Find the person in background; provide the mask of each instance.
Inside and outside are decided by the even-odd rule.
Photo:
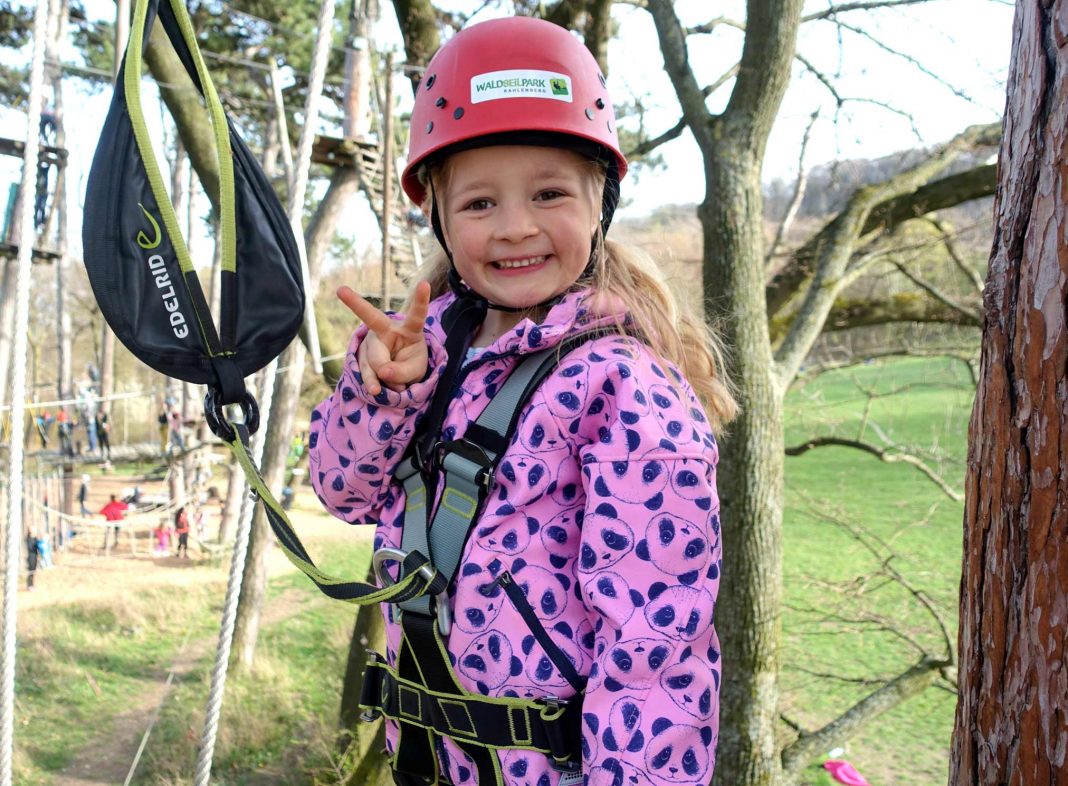
[[[96,433],[100,446],[101,454],[106,460],[110,460],[111,455],[110,436],[110,426],[109,417],[106,412],[100,411],[95,417],[95,423]]]
[[[80,515],[83,517],[90,517],[92,514],[87,505],[88,497],[88,491],[90,480],[90,476],[84,473],[81,477],[81,484],[79,488],[78,498],[80,507]]]
[[[178,537],[178,542],[176,556],[188,559],[188,541],[190,529],[190,525],[189,518],[183,505],[176,511],[174,529]]]
[[[123,520],[129,507],[127,503],[117,499],[116,494],[111,494],[109,503],[102,508],[100,512],[108,522],[119,522]],[[111,527],[105,528],[104,547],[106,551],[108,544],[108,537],[109,531],[114,530],[114,545],[118,546],[121,525],[115,524]]]
[[[39,555],[38,546],[38,540],[36,532],[32,527],[27,532],[25,543],[26,549],[27,577],[27,589],[31,591],[35,589],[34,585],[36,572],[38,568],[38,559]]]

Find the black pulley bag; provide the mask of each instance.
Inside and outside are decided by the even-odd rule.
[[[243,402],[247,398],[242,378],[262,368],[291,342],[303,320],[304,299],[299,254],[288,220],[269,182],[225,115],[199,51],[185,6],[181,0],[139,0],[136,5],[130,41],[88,179],[83,226],[84,259],[90,282],[104,317],[123,344],[142,361],[167,375],[211,387],[218,405]],[[140,86],[144,53],[152,26],[158,19],[205,104],[211,121],[219,167],[218,211],[222,260],[220,325],[217,332],[152,148],[141,105]]]

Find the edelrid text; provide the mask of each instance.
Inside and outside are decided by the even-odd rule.
[[[164,306],[169,314],[169,321],[175,335],[179,338],[186,338],[189,334],[189,328],[184,316],[179,310],[179,304],[174,287],[166,270],[165,261],[159,254],[148,257],[148,264],[154,276],[155,283],[160,292]]]

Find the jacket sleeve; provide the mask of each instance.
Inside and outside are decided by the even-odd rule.
[[[586,444],[580,451],[585,499],[578,572],[579,587],[593,631],[593,662],[583,706],[584,770],[591,786],[614,783],[703,786],[711,781],[718,730],[720,662],[713,617],[720,572],[719,505],[714,476],[719,452],[699,403],[678,373],[633,344],[628,352],[617,351],[595,371],[591,363],[589,405],[578,429]]]
[[[434,334],[425,329],[429,352],[428,373],[424,379],[399,392],[384,388],[377,396],[370,396],[364,387],[356,359],[357,349],[369,330],[361,325],[355,333],[349,347],[342,375],[333,394],[315,408],[311,416],[309,440],[309,469],[313,487],[324,506],[331,514],[350,523],[376,523],[390,493],[389,479],[411,441],[418,420],[428,406],[446,361],[444,348]]]

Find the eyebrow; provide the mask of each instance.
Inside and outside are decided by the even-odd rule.
[[[546,180],[559,179],[569,180],[578,178],[578,173],[573,173],[561,168],[545,168],[535,172],[531,179],[534,182]],[[472,191],[480,190],[492,186],[492,182],[485,180],[477,180],[469,183],[460,183],[454,189],[450,189],[454,195],[462,195]]]

